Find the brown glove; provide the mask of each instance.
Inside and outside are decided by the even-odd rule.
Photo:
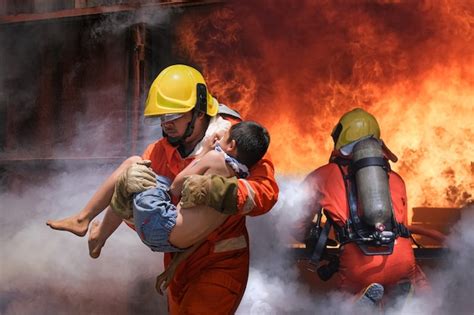
[[[152,163],[147,160],[133,164],[127,168],[119,177],[115,184],[114,192],[110,204],[111,207],[117,215],[124,219],[130,219],[133,213],[132,204],[132,198],[133,194],[141,192],[151,188],[156,187],[156,175],[149,167]]]
[[[192,175],[187,177],[183,185],[180,204],[182,208],[188,208],[203,205],[211,207],[224,214],[236,214],[238,210],[237,207],[237,202],[238,180],[236,177],[227,178],[219,175]]]
[[[126,190],[129,194],[138,193],[146,190],[152,188],[156,187],[156,175],[150,167],[152,162],[148,160],[143,161],[139,162],[132,165],[122,174],[121,179],[119,179],[118,183],[124,185]]]

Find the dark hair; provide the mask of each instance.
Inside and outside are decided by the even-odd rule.
[[[270,141],[270,137],[268,132],[264,127],[257,123],[252,121],[246,121],[235,124],[231,127],[229,133],[229,141],[234,140],[236,141],[237,153],[236,159],[250,168],[260,160],[265,154],[268,148]]]

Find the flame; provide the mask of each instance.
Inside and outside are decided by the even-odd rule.
[[[401,160],[393,166],[405,180],[411,205],[445,207],[462,206],[473,202],[474,180],[474,44],[474,2],[453,0],[409,2],[393,1],[309,1],[285,2],[233,2],[210,11],[184,16],[178,27],[178,51],[204,72],[211,90],[220,101],[240,111],[246,119],[256,120],[268,128],[271,135],[270,151],[279,174],[304,174],[326,163],[332,149],[331,130],[343,113],[355,107],[361,107],[375,115],[381,126],[383,139]]]

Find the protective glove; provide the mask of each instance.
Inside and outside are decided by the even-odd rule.
[[[156,175],[150,167],[152,162],[148,160],[143,160],[145,161],[138,162],[132,165],[121,175],[121,179],[119,179],[118,183],[125,186],[125,190],[130,194],[139,193],[148,189],[156,187]]]
[[[188,208],[203,205],[211,207],[220,212],[229,215],[238,213],[237,202],[238,180],[236,177],[227,178],[219,175],[192,175],[186,177],[181,194],[181,199],[180,204],[182,208]]]
[[[111,207],[117,215],[124,219],[129,219],[133,216],[132,199],[133,194],[142,192],[148,189],[156,187],[156,176],[149,166],[151,166],[151,161],[146,160],[139,162],[132,165],[122,172],[115,184],[114,191],[110,204]]]

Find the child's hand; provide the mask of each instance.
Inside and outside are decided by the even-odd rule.
[[[222,133],[215,132],[217,133],[215,133],[203,141],[203,149],[202,154],[204,154],[210,151],[214,150],[217,143],[222,137],[223,136]]]

